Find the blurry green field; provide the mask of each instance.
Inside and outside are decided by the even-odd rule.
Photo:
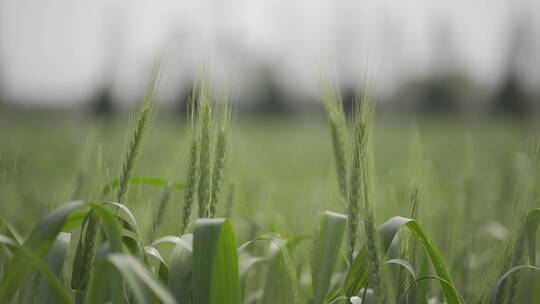
[[[126,144],[127,122],[123,121],[106,124],[88,120],[49,120],[45,117],[31,120],[19,119],[0,122],[0,145],[1,191],[4,202],[1,207],[3,214],[8,214],[23,231],[31,227],[44,212],[54,206],[72,199],[79,179],[84,179],[82,192],[93,182],[105,183],[117,175]],[[295,230],[305,228],[303,221],[325,208],[340,210],[341,206],[333,204],[336,189],[329,132],[325,120],[263,120],[238,121],[234,131],[232,161],[227,179],[234,184],[236,198],[234,216],[250,218],[271,210],[273,216],[264,215],[265,219],[282,218],[287,227]],[[481,186],[474,187],[481,199],[472,204],[471,208],[482,208],[494,204],[505,191],[501,186],[506,174],[512,174],[509,164],[517,152],[525,152],[527,140],[535,137],[535,128],[504,124],[488,123],[470,124],[448,121],[438,122],[434,120],[417,123],[426,157],[430,165],[430,179],[425,189],[429,198],[423,210],[448,207],[454,210],[462,204],[464,192],[473,176]],[[400,213],[400,199],[407,194],[411,154],[410,143],[413,127],[412,121],[393,122],[384,120],[377,122],[375,140],[375,157],[377,176],[378,203],[377,215],[386,218]],[[181,181],[185,178],[185,166],[188,151],[185,126],[182,122],[158,118],[143,146],[134,174],[142,176],[158,176]],[[97,157],[104,157],[106,167],[102,176],[91,176]],[[133,187],[132,191],[145,191],[148,197],[135,204],[142,206],[152,203],[152,196],[159,196],[159,192]],[[25,217],[17,216],[22,208]],[[299,211],[305,216],[295,218]]]
[[[394,215],[407,215],[411,175],[411,138],[416,127],[421,137],[426,169],[419,219],[443,254],[459,289],[467,291],[482,289],[482,282],[468,282],[461,270],[470,269],[470,277],[480,278],[495,250],[485,250],[499,243],[498,227],[509,225],[513,196],[524,170],[532,169],[520,153],[527,152],[527,142],[538,134],[537,126],[495,121],[471,122],[441,119],[411,120],[382,117],[375,122],[374,147],[376,178],[375,214],[377,226]],[[323,117],[310,119],[240,119],[235,122],[230,165],[228,169],[222,203],[218,207],[218,217],[225,213],[227,196],[233,195],[232,222],[240,244],[263,232],[278,231],[285,235],[313,234],[321,210],[345,211],[338,194],[329,128]],[[128,121],[121,120],[105,123],[87,119],[54,119],[39,116],[31,118],[5,119],[0,124],[0,214],[25,235],[42,217],[56,206],[74,199],[93,199],[100,189],[119,174],[128,135]],[[186,128],[182,121],[158,116],[143,144],[133,175],[162,177],[184,182],[188,148]],[[141,226],[144,239],[162,192],[159,188],[131,186],[127,199]],[[178,233],[180,223],[182,198],[181,192],[174,192],[158,236]],[[531,197],[535,202],[539,192],[535,185]]]

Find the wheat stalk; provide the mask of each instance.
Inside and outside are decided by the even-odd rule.
[[[139,152],[142,141],[150,121],[153,117],[155,113],[154,94],[158,81],[158,77],[160,64],[159,62],[154,65],[151,76],[149,80],[144,99],[138,115],[137,124],[130,141],[129,148],[127,151],[122,167],[122,172],[119,181],[119,186],[117,194],[117,203],[123,203],[125,199],[125,195],[128,187],[128,182],[132,172],[138,152]]]
[[[225,164],[228,148],[228,144],[231,120],[231,111],[228,104],[228,100],[226,98],[220,103],[219,120],[221,125],[218,131],[214,154],[214,162],[213,167],[211,199],[209,210],[209,217],[214,217],[216,213],[216,206],[218,202],[218,195],[220,194],[223,182]]]
[[[380,264],[380,256],[377,235],[372,207],[372,174],[373,158],[371,148],[371,134],[373,114],[374,108],[371,95],[365,93],[361,99],[355,98],[355,107],[353,131],[353,146],[352,169],[350,175],[350,196],[349,203],[352,211],[358,212],[358,204],[362,201],[364,226],[364,234],[368,258],[368,263],[370,271],[370,281],[373,287],[375,297],[382,303],[386,303],[386,297]]]
[[[191,143],[188,164],[186,186],[184,192],[184,204],[182,220],[180,231],[180,235],[184,234],[191,217],[192,206],[195,199],[195,195],[198,183],[198,159],[199,155],[198,148],[197,126],[195,116],[195,96],[193,96],[190,102],[190,127],[189,131],[191,138]]]
[[[321,93],[325,109],[330,125],[333,151],[336,167],[336,172],[338,180],[338,185],[342,200],[347,203],[348,225],[348,243],[349,241],[348,254],[349,262],[353,261],[352,260],[357,241],[358,221],[359,223],[357,200],[350,200],[348,185],[348,180],[349,170],[347,164],[348,155],[347,150],[346,138],[348,138],[347,126],[341,95],[335,85],[326,77],[322,75],[321,89]]]
[[[165,188],[163,191],[162,195],[159,202],[158,210],[153,220],[151,228],[149,235],[149,240],[153,240],[156,232],[161,225],[165,211],[170,200],[173,188],[172,182],[171,184],[170,182]]]
[[[199,218],[204,218],[208,217],[208,211],[211,194],[212,154],[212,144],[211,139],[212,129],[212,125],[211,121],[212,117],[212,110],[210,102],[211,96],[206,79],[203,79],[200,85],[198,99],[199,113],[200,135],[198,144],[200,149],[199,164],[198,198],[198,214]]]
[[[408,218],[417,219],[419,205],[421,200],[423,168],[423,152],[418,130],[415,126],[411,143],[411,170],[414,174],[412,179],[409,200],[409,207]],[[414,237],[410,234],[405,234],[401,249],[403,259],[414,265],[415,247]],[[406,292],[412,288],[410,274],[408,274],[406,270],[400,268],[399,275],[399,289],[398,294],[407,297]],[[405,302],[409,302],[408,297]]]

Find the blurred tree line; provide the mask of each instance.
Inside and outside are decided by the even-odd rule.
[[[506,40],[507,47],[493,52],[506,52],[506,58],[499,79],[494,87],[486,88],[469,77],[465,72],[455,69],[452,63],[452,40],[443,21],[434,28],[434,50],[439,57],[433,63],[433,72],[419,76],[411,76],[399,85],[384,104],[385,110],[389,112],[408,113],[418,113],[428,115],[463,115],[504,116],[522,119],[536,116],[540,109],[540,86],[527,85],[526,78],[523,74],[523,66],[527,64],[527,59],[537,53],[531,42],[533,35],[528,18],[522,16],[523,12],[519,12],[514,18]],[[270,64],[260,64],[250,81],[249,87],[252,92],[246,101],[242,100],[238,102],[239,110],[262,115],[288,115],[303,112],[312,105],[323,108],[316,102],[297,102],[304,97],[293,94],[285,88],[279,77]],[[86,103],[86,111],[99,118],[111,118],[118,109],[114,94],[114,85],[116,77],[115,64],[120,56],[120,49],[122,33],[116,24],[115,19],[111,18],[112,30],[108,32],[108,52],[103,64],[104,76],[100,85]],[[191,83],[182,85],[173,104],[177,112],[184,116],[187,104],[192,94]],[[341,90],[345,108],[349,113],[352,109],[352,101],[360,88],[343,85]],[[2,70],[0,65],[0,111],[10,107],[17,107],[15,103],[8,103],[2,91]],[[340,40],[346,41],[352,33],[346,32]],[[389,50],[395,49],[389,46]]]

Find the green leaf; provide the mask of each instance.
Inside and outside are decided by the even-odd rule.
[[[169,273],[168,284],[169,288],[173,293],[176,299],[179,304],[189,304],[191,299],[192,274],[193,264],[192,248],[193,238],[193,234],[185,234],[181,238],[165,237],[158,240],[153,244],[164,242],[174,242],[176,245],[171,254],[169,265]]]
[[[52,248],[50,249],[45,258],[45,263],[52,271],[57,278],[61,277],[62,271],[66,257],[68,252],[69,246],[71,239],[71,235],[68,233],[61,232],[57,237],[53,244]],[[37,297],[36,296],[37,303],[49,303],[53,304],[58,302],[57,296],[56,296],[52,287],[47,281],[43,274],[39,278]]]
[[[536,208],[530,211],[529,211],[525,218],[521,228],[522,233],[525,233],[527,237],[527,244],[529,260],[529,265],[536,265],[536,235],[538,227],[540,220],[540,208]],[[532,288],[534,292],[534,297],[540,302],[540,283],[537,275],[532,275]]]
[[[318,304],[322,303],[329,289],[333,272],[342,244],[347,223],[347,216],[327,211],[322,214],[320,230],[314,243],[314,258],[312,266],[313,303]]]
[[[379,232],[383,247],[384,252],[387,252],[397,232],[405,225],[411,232],[421,243],[426,251],[437,274],[442,279],[449,283],[447,285],[441,281],[441,285],[446,301],[450,304],[459,303],[459,297],[450,274],[439,251],[427,234],[417,221],[412,219],[396,216],[387,221],[379,228]],[[364,286],[368,279],[367,252],[363,247],[355,257],[347,275],[344,287],[347,296],[355,296],[359,291]]]
[[[369,278],[368,266],[367,257],[367,252],[364,246],[358,253],[354,256],[353,261],[349,268],[344,284],[344,288],[345,294],[348,297],[356,296],[362,287],[364,287]]]
[[[109,255],[97,263],[95,272],[91,281],[87,297],[87,303],[101,303],[106,301],[108,295],[103,291],[106,290],[104,283],[109,281],[111,272],[113,270],[117,271],[122,277],[133,296],[136,302],[141,304],[153,302],[150,292],[156,296],[163,304],[172,304],[176,303],[173,296],[170,293],[152,273],[137,259],[129,254],[114,253]],[[120,289],[112,290],[117,294],[116,298],[124,292]],[[114,269],[110,269],[112,265]]]
[[[0,234],[0,243],[9,248],[16,249],[19,245],[15,240],[5,235]]]
[[[520,266],[515,266],[510,269],[503,274],[498,280],[496,284],[491,293],[489,301],[490,304],[494,304],[498,303],[497,301],[497,297],[500,289],[505,279],[506,279],[511,275],[521,270],[528,269],[540,272],[540,268],[538,267],[527,265],[518,265]]]
[[[129,178],[128,183],[131,184],[136,184],[149,186],[160,187],[167,187],[172,184],[172,188],[176,190],[184,190],[184,184],[176,181],[172,181],[165,179],[156,177],[142,176],[138,176]],[[106,185],[103,189],[103,194],[105,195],[118,188],[119,186],[119,179],[114,179]]]
[[[280,237],[275,237],[270,239],[269,258],[268,268],[262,297],[260,303],[263,304],[286,303],[298,303],[298,284],[296,276],[294,264],[291,255],[287,246],[287,240]]]
[[[84,221],[90,210],[91,209],[85,209],[83,210],[79,210],[71,213],[66,220],[62,228],[62,232],[68,232],[82,225]]]
[[[191,252],[192,251],[193,235],[191,234],[186,234],[181,237],[171,236],[165,236],[153,242],[152,245],[154,247],[158,245],[166,243],[179,245]]]
[[[144,248],[146,256],[148,257],[152,257],[158,261],[159,263],[158,277],[165,283],[169,282],[168,281],[169,273],[169,269],[167,264],[165,260],[157,248],[150,246],[145,246]]]
[[[392,218],[381,226],[379,230],[380,235],[383,245],[384,252],[386,252],[395,236],[402,226],[406,226],[421,243],[426,251],[438,276],[450,284],[441,284],[446,301],[450,304],[459,303],[459,297],[455,289],[453,281],[451,276],[438,249],[418,222],[413,219],[396,216]]]
[[[255,265],[268,261],[268,257],[262,257],[252,256],[247,253],[243,253],[245,254],[240,258],[240,273],[241,281],[243,281],[246,279],[249,272]]]
[[[241,300],[239,270],[235,236],[231,224],[225,219],[198,219],[195,224],[193,236],[193,279],[192,284],[194,304],[238,304]]]
[[[77,201],[62,205],[40,221],[31,233],[23,245],[19,247],[13,258],[7,268],[4,277],[0,286],[0,299],[7,301],[14,295],[17,290],[29,277],[36,266],[35,263],[27,263],[28,256],[25,252],[32,252],[38,261],[48,252],[57,236],[60,232],[69,214],[83,207],[85,203]]]
[[[12,226],[0,216],[0,233],[3,233],[10,238],[16,242],[17,244],[21,244],[23,241],[22,237],[20,236],[18,232],[16,232],[14,228],[10,227]]]
[[[112,252],[122,252],[122,242],[121,238],[122,232],[116,216],[115,214],[101,204],[97,203],[88,203],[96,214],[97,214],[111,248]]]
[[[407,298],[407,296],[410,292],[412,297],[414,300],[412,301],[416,301],[416,272],[414,268],[409,262],[402,259],[393,259],[386,261],[385,264],[393,264],[398,265],[402,267],[407,270],[407,271],[411,276],[413,280],[414,284],[414,286],[413,290],[405,290],[402,295],[398,295],[399,297],[399,303],[405,303]]]
[[[17,249],[18,254],[22,256],[25,260],[27,264],[30,264],[39,270],[48,284],[51,286],[51,290],[56,298],[56,303],[70,304],[74,303],[70,295],[64,288],[64,287],[53,271],[46,265],[40,257],[26,248],[22,246],[18,245],[16,241],[7,236],[0,234],[0,244]],[[5,283],[2,281],[2,285]]]
[[[127,224],[131,231],[132,231],[140,235],[140,230],[137,222],[135,217],[128,207],[123,204],[118,203],[114,202],[106,202],[108,203],[104,203],[104,205],[109,206],[109,205],[115,208],[116,210],[114,211],[121,211],[116,213],[115,214]]]
[[[530,265],[536,265],[536,234],[539,222],[540,222],[540,208],[537,208],[530,211],[526,216],[524,221],[522,225],[522,229],[527,235],[529,262]]]

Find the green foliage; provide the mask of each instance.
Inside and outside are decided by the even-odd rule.
[[[224,219],[199,219],[195,225],[193,236],[193,279],[192,283],[193,299],[193,304],[215,304],[219,303],[230,304],[240,303],[240,282],[237,251],[236,248],[236,239],[232,228],[228,221]]]
[[[12,128],[13,136],[33,147],[12,151],[10,145],[0,145],[0,192],[6,204],[0,205],[0,303],[163,303],[196,304],[223,303],[237,304],[424,303],[428,301],[451,303],[532,303],[539,298],[536,240],[540,211],[536,206],[538,193],[535,153],[515,154],[515,134],[501,127],[448,130],[452,127],[426,123],[422,144],[404,133],[401,125],[388,132],[388,124],[373,130],[373,106],[368,95],[360,99],[348,125],[339,93],[333,84],[323,83],[322,93],[330,124],[330,138],[323,136],[324,128],[318,123],[293,124],[269,122],[245,123],[238,145],[231,145],[233,113],[225,97],[215,93],[209,82],[201,81],[193,100],[188,136],[183,138],[176,123],[147,138],[152,144],[141,150],[141,143],[155,110],[153,100],[157,76],[155,69],[125,156],[120,162],[121,149],[113,144],[121,135],[96,135],[96,151],[92,142],[82,145],[79,140],[86,134],[76,127],[56,129],[52,134],[64,138],[45,159],[36,150],[49,143],[40,141],[48,136],[37,123]],[[473,133],[479,153],[474,166],[463,164],[463,143],[457,138],[463,130]],[[76,175],[71,166],[82,161],[69,155],[79,155],[83,145],[93,155]],[[234,186],[226,187],[228,159],[235,154]],[[85,200],[56,205],[59,192]],[[221,196],[227,197],[226,219],[218,218]],[[178,142],[184,152],[177,165],[170,160],[178,157],[171,143]],[[403,146],[412,145],[412,164],[407,167]],[[337,171],[337,188],[328,187],[328,172]],[[192,204],[199,204],[199,219],[191,223]],[[9,159],[20,152],[21,163],[11,165]],[[141,175],[139,171],[166,176],[170,178]],[[110,177],[108,168],[122,168]],[[24,137],[24,127],[32,131],[32,136]],[[325,210],[345,210],[346,215],[330,212]],[[42,178],[43,171],[56,178]],[[341,247],[347,231],[347,246]],[[335,164],[329,162],[333,150]],[[237,247],[237,236],[244,244]]]
[[[343,215],[330,212],[326,212],[322,214],[321,226],[317,235],[313,250],[315,256],[312,263],[312,275],[314,304],[318,304],[322,303],[329,289],[336,262],[340,252],[341,246],[345,231],[347,221],[347,217]]]

